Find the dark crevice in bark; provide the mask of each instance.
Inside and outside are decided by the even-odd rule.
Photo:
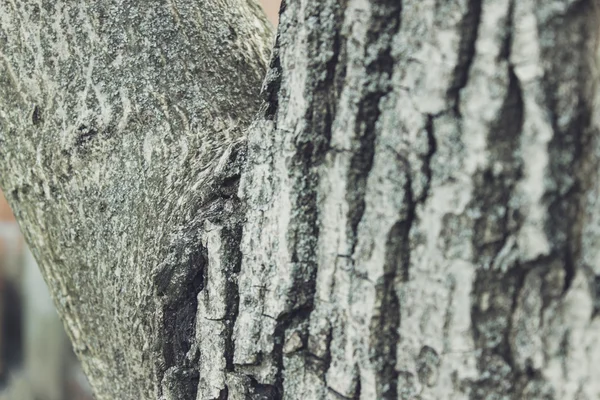
[[[373,345],[372,361],[377,367],[379,375],[376,388],[378,397],[385,400],[397,398],[397,391],[398,374],[396,370],[396,353],[399,340],[398,329],[400,325],[400,303],[396,291],[396,276],[398,272],[407,274],[410,260],[408,233],[410,229],[410,221],[402,221],[395,224],[388,234],[386,246],[386,260],[384,266],[384,275],[382,280],[376,284],[376,289],[380,298],[380,303],[377,309],[376,315],[371,321],[370,329],[373,333],[372,337]]]
[[[287,1],[289,0],[282,0],[280,5],[279,14],[278,12],[280,23],[281,21],[281,17],[284,13],[287,7]]]
[[[426,119],[425,130],[427,135],[428,145],[428,151],[423,160],[423,164],[422,171],[426,178],[425,186],[422,193],[416,200],[417,203],[423,203],[428,199],[429,191],[431,186],[432,172],[432,160],[437,150],[437,141],[435,136],[434,127],[434,122],[435,116],[428,114]]]
[[[575,275],[575,268],[576,270],[575,261],[575,256],[569,248],[565,253],[564,262],[564,270],[565,270],[563,287],[562,288],[563,294],[566,293],[571,286],[571,284]]]
[[[214,223],[224,224],[221,234],[224,252],[222,264],[225,268],[224,272],[226,276],[225,293],[225,315],[222,320],[224,325],[224,346],[225,370],[229,372],[235,372],[234,357],[235,350],[234,333],[234,328],[239,312],[239,305],[240,299],[238,281],[238,276],[241,270],[242,254],[240,247],[243,233],[243,221],[246,209],[237,196],[240,180],[241,170],[246,160],[246,152],[244,147],[232,152],[226,169],[216,178],[214,191],[219,197],[219,202],[228,202],[233,212],[225,211],[221,217],[213,219]],[[229,391],[226,385],[221,391],[219,399],[228,399]]]
[[[311,303],[305,306],[282,315],[277,319],[277,323],[273,337],[274,346],[273,347],[273,357],[276,364],[277,370],[274,387],[277,389],[277,393],[284,395],[283,383],[284,359],[285,355],[283,349],[285,342],[286,333],[290,330],[295,330],[301,333],[303,342],[305,348],[305,343],[307,336],[307,326],[306,322],[313,310],[313,304]]]
[[[388,239],[388,249],[386,255],[398,258],[393,261],[386,261],[386,266],[396,265],[391,268],[385,268],[386,275],[391,273],[390,280],[395,281],[406,282],[410,281],[411,248],[410,250],[410,232],[416,219],[417,208],[419,204],[424,204],[428,197],[431,185],[432,175],[432,160],[437,150],[437,143],[434,130],[434,122],[435,116],[427,113],[425,124],[425,131],[427,135],[428,145],[428,152],[424,155],[421,169],[426,179],[422,193],[417,197],[414,192],[413,187],[413,178],[411,172],[411,166],[407,158],[401,154],[396,153],[397,158],[406,174],[406,183],[404,189],[406,205],[406,214],[402,220],[394,225]],[[396,330],[399,328],[400,320],[398,315]]]
[[[473,322],[473,335],[476,347],[482,351],[477,362],[481,378],[472,384],[471,399],[483,399],[491,393],[515,395],[517,374],[510,343],[510,335],[512,327],[512,317],[529,267],[516,263],[500,266],[496,265],[498,255],[505,247],[510,236],[518,232],[523,222],[523,218],[516,209],[512,208],[510,202],[517,184],[522,177],[522,161],[518,151],[524,120],[523,94],[519,81],[509,61],[510,57],[514,5],[510,4],[504,44],[501,50],[499,62],[508,64],[508,85],[505,99],[496,121],[488,133],[487,148],[494,163],[474,175],[475,190],[473,200],[470,206],[479,217],[473,220],[473,247],[478,267],[473,285],[471,318]]]
[[[204,286],[204,269],[207,264],[207,257],[206,248],[200,246],[197,253],[190,257],[189,272],[181,277],[177,277],[178,281],[173,283],[173,275],[168,276],[164,275],[157,279],[159,297],[167,295],[167,291],[172,294],[164,308],[164,331],[165,345],[163,350],[167,368],[176,365],[185,365],[186,361],[186,355],[195,339],[195,324],[197,305],[197,296]]]
[[[276,114],[279,108],[279,94],[281,89],[282,69],[280,57],[280,34],[278,33],[273,50],[269,67],[270,69],[267,74],[262,90],[264,99],[267,105],[264,115],[265,119],[277,122]]]
[[[349,186],[346,198],[349,205],[350,237],[356,238],[358,225],[364,213],[365,207],[364,199],[367,179],[372,166],[375,151],[376,127],[381,113],[380,101],[393,90],[390,81],[393,71],[394,62],[391,52],[392,37],[399,31],[401,19],[402,2],[394,0],[379,0],[373,2],[372,18],[365,45],[366,72],[367,80],[364,86],[364,93],[358,107],[355,130],[359,147],[354,152],[352,159],[348,178]],[[354,239],[352,253],[356,243]]]
[[[194,400],[197,395],[199,376],[198,367],[199,351],[194,351],[197,339],[196,334],[198,303],[198,295],[206,286],[207,270],[211,267],[208,263],[208,249],[202,245],[202,226],[206,220],[223,227],[221,237],[224,242],[223,263],[226,269],[225,273],[228,277],[225,289],[226,293],[226,313],[223,320],[225,327],[225,347],[226,369],[232,372],[234,351],[233,328],[238,312],[239,294],[236,277],[240,270],[241,262],[240,244],[242,233],[242,217],[244,210],[236,196],[239,180],[240,169],[245,159],[245,151],[236,150],[232,152],[225,168],[218,175],[214,176],[214,188],[210,197],[194,207],[192,214],[197,216],[176,234],[164,261],[153,278],[153,283],[158,297],[162,303],[163,314],[162,321],[163,326],[162,341],[159,345],[162,350],[164,363],[158,366],[158,376],[162,393],[168,392],[172,398],[177,398]]]
[[[197,359],[189,360],[188,353],[196,339],[196,316],[198,304],[197,296],[204,286],[204,275],[207,264],[207,250],[202,246],[198,246],[196,252],[190,255],[185,266],[177,265],[165,268],[155,279],[158,295],[164,299],[163,312],[163,341],[161,345],[165,364],[159,372],[159,379],[164,382],[162,389],[177,393],[184,399],[192,400],[196,398],[199,377],[197,364]],[[167,382],[163,381],[166,376]]]
[[[250,377],[250,389],[249,400],[281,400],[283,397],[282,391],[279,387],[272,385],[267,385],[258,383],[254,378]]]
[[[597,317],[600,313],[600,275],[595,275],[593,280],[593,284],[592,291],[594,294],[594,299],[593,318]]]
[[[263,117],[267,120],[274,121],[276,129],[277,125],[277,113],[279,109],[279,97],[284,95],[282,92],[282,68],[280,54],[281,56],[281,39],[286,29],[282,17],[287,7],[286,0],[282,0],[280,5],[279,14],[279,24],[274,45],[272,51],[269,68],[261,91],[266,105]]]
[[[460,91],[466,86],[471,67],[475,56],[476,48],[476,42],[481,18],[482,6],[483,0],[468,0],[467,9],[461,22],[460,35],[457,64],[454,70],[452,82],[448,91],[448,96],[450,99],[456,115],[461,115],[460,108]]]
[[[328,331],[327,329],[326,344],[326,348],[325,355],[323,361],[323,367],[322,371],[323,375],[323,382],[327,381],[326,380],[326,374],[329,369],[331,365],[332,358],[331,351],[331,346],[333,338],[333,328],[330,323]]]
[[[539,27],[543,32],[542,43],[550,43],[547,39],[552,39],[552,46],[542,46],[542,57],[546,62],[545,76],[543,86],[554,134],[548,146],[549,158],[549,175],[553,184],[551,189],[547,191],[545,198],[549,211],[545,229],[554,251],[558,253],[564,269],[563,294],[570,288],[580,257],[581,237],[585,215],[584,206],[587,191],[595,184],[598,162],[594,154],[594,141],[598,133],[592,129],[593,102],[594,90],[597,84],[596,74],[589,60],[596,56],[597,23],[594,2],[586,0],[574,3],[564,15],[548,21],[546,26]]]
[[[215,400],[227,400],[229,395],[227,386],[226,388],[221,389],[219,395]]]
[[[391,91],[391,77],[393,73],[394,61],[391,53],[393,38],[400,28],[403,2],[394,0],[380,0],[372,2],[372,16],[365,46],[366,72],[367,81],[364,85],[364,91],[358,107],[355,131],[357,138],[357,147],[354,151],[351,161],[346,199],[349,205],[349,227],[353,253],[357,242],[358,226],[365,210],[365,197],[367,180],[372,167],[375,151],[375,142],[377,135],[377,126],[381,113],[381,102]],[[400,322],[399,302],[395,290],[395,277],[399,272],[407,270],[407,259],[397,259],[398,254],[402,257],[409,257],[408,246],[408,233],[414,216],[408,216],[406,220],[393,227],[388,240],[388,255],[390,259],[386,263],[385,280],[377,284],[377,297],[381,310],[388,310],[387,314],[374,317],[370,322],[370,328],[374,345],[372,357],[375,363],[377,371],[376,385],[378,396],[383,399],[391,399],[396,397],[398,375],[395,369],[396,359],[396,348],[399,337],[397,332]],[[358,383],[354,398],[360,398],[360,371],[357,375]]]
[[[351,398],[343,395],[336,391],[330,387],[327,387],[327,389],[330,395],[334,396],[334,398],[341,400],[352,400],[355,398],[353,397]]]
[[[401,322],[401,306],[396,292],[396,288],[399,282],[407,283],[410,279],[411,252],[410,241],[410,232],[416,220],[417,205],[427,200],[431,179],[431,160],[436,150],[436,144],[433,129],[433,117],[428,116],[425,128],[428,136],[429,150],[425,157],[423,167],[427,182],[420,197],[416,200],[413,188],[413,180],[410,163],[406,157],[401,154],[397,154],[398,161],[402,166],[406,176],[406,181],[404,187],[406,210],[406,215],[392,227],[388,236],[388,241],[386,245],[386,260],[384,266],[384,290],[377,294],[383,294],[381,309],[387,310],[379,325],[372,323],[371,331],[375,350],[384,360],[379,369],[379,375],[376,383],[378,396],[384,399],[395,399],[403,396],[406,390],[402,382],[404,376],[396,370],[397,356],[397,345],[400,340],[399,330]]]
[[[307,13],[307,19],[317,19],[314,23],[308,25],[312,27],[308,35],[309,53],[315,56],[308,61],[308,79],[310,83],[305,91],[305,96],[314,107],[308,107],[305,117],[307,125],[305,140],[311,143],[308,153],[314,162],[313,167],[319,166],[328,150],[337,109],[337,104],[346,72],[346,42],[340,31],[342,26],[344,15],[347,5],[347,0],[335,2],[321,2],[311,5]],[[331,25],[331,31],[325,31],[321,28],[324,24]],[[321,19],[330,19],[333,21],[321,22]]]
[[[316,289],[317,263],[316,258],[317,242],[319,234],[317,193],[320,180],[319,167],[327,154],[337,109],[337,104],[345,76],[346,60],[345,39],[341,33],[346,5],[346,1],[309,2],[303,18],[317,23],[307,23],[309,52],[307,84],[304,95],[309,105],[304,119],[306,123],[304,130],[295,137],[296,152],[288,162],[293,191],[297,195],[293,200],[294,206],[299,212],[293,214],[290,224],[291,229],[287,233],[291,245],[289,250],[291,261],[295,266],[292,271],[294,284],[287,295],[286,313],[276,317],[277,322],[273,336],[275,345],[270,357],[265,357],[264,362],[272,362],[277,372],[275,380],[271,385],[265,386],[269,396],[283,396],[283,368],[285,355],[283,350],[286,334],[292,328],[302,336],[303,340],[307,340],[307,322],[314,307],[314,296]],[[277,102],[272,97],[271,102],[277,108]],[[321,29],[325,24],[332,29]],[[272,90],[279,91],[280,87],[273,87]],[[311,358],[306,352],[304,357]]]
[[[34,105],[31,115],[31,123],[35,126],[37,126],[43,124],[43,116],[38,105]]]
[[[225,347],[226,371],[232,371],[235,369],[233,359],[234,358],[235,344],[233,340],[234,327],[239,311],[239,288],[237,282],[237,276],[240,272],[242,260],[242,255],[240,249],[240,244],[242,236],[242,225],[240,221],[236,221],[233,226],[224,232],[224,236],[231,242],[227,243],[227,248],[231,249],[230,258],[227,263],[227,272],[228,277],[226,287],[226,300],[225,333],[226,337],[225,342]]]
[[[510,0],[509,7],[505,24],[505,35],[502,46],[499,53],[497,58],[500,63],[505,61],[510,63],[510,59],[511,49],[512,48],[514,16],[515,0]]]
[[[552,162],[550,168],[555,182],[559,183],[556,191],[548,194],[546,198],[549,203],[549,215],[546,225],[548,236],[554,240],[553,246],[559,251],[564,270],[563,294],[569,289],[576,271],[576,263],[579,258],[581,233],[584,215],[581,206],[583,196],[589,184],[588,177],[569,174],[569,179],[573,176],[574,182],[559,182],[565,178],[565,171],[581,171],[581,162],[585,162],[589,154],[585,154],[587,145],[585,142],[590,138],[584,138],[582,134],[587,128],[591,117],[588,110],[580,110],[584,115],[573,122],[565,133],[556,133],[549,147]],[[564,157],[565,151],[571,155],[565,158],[572,158],[572,165],[563,165],[557,158]],[[568,189],[561,193],[565,188],[564,184],[568,185]]]
[[[360,371],[357,371],[356,376],[357,381],[356,383],[356,387],[354,395],[352,399],[355,400],[360,400],[361,396],[362,387],[360,386],[362,385]]]

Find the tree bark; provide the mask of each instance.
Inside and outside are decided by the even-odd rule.
[[[79,357],[99,399],[592,399],[600,396],[600,318],[600,246],[598,109],[598,3],[594,0],[458,0],[449,2],[400,0],[292,0],[282,6],[279,30],[263,88],[265,103],[261,108],[258,94],[270,32],[257,8],[249,2],[113,2],[74,7],[26,2],[0,2],[0,91],[0,182],[38,259]],[[226,9],[225,23],[215,16]]]
[[[0,155],[1,184],[46,279],[75,350],[99,399],[195,399],[198,382],[197,353],[195,344],[197,295],[204,284],[206,259],[215,253],[203,245],[205,225],[212,222],[227,227],[239,219],[234,200],[237,163],[226,163],[238,155],[244,129],[257,112],[260,101],[259,92],[272,44],[272,31],[259,5],[251,0],[192,1],[122,0],[70,2],[1,0],[0,5]]]

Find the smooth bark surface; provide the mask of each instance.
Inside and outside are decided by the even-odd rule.
[[[135,29],[99,28],[87,17],[111,11],[111,7],[64,9],[67,25],[51,11],[23,2],[1,4],[0,36],[3,59],[0,107],[0,181],[39,260],[74,343],[99,398],[155,399],[593,399],[600,396],[600,300],[599,134],[597,117],[599,13],[595,0],[458,0],[449,2],[400,0],[303,0],[284,3],[277,39],[263,89],[266,103],[246,133],[246,143],[231,147],[256,111],[268,30],[252,12],[236,12],[250,3],[231,0],[228,12],[246,23],[233,26],[234,37],[202,6],[183,2],[132,3],[105,20],[140,17]],[[124,55],[102,58],[102,47],[89,45],[124,37]],[[56,29],[82,46],[42,45],[43,40],[57,37]],[[46,21],[49,32],[33,30],[33,17]],[[203,22],[185,30],[187,18]]]

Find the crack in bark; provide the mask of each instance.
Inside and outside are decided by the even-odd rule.
[[[272,352],[276,365],[277,370],[274,387],[282,397],[284,392],[283,382],[284,378],[283,374],[284,370],[284,356],[286,356],[283,349],[285,344],[285,335],[288,330],[292,328],[297,328],[297,331],[301,332],[302,338],[302,348],[306,348],[307,334],[307,328],[305,324],[313,310],[313,303],[280,316],[277,320],[277,325],[273,335],[274,347]]]
[[[225,348],[226,370],[232,372],[235,370],[234,361],[235,344],[233,339],[235,322],[239,312],[239,288],[237,282],[237,277],[241,268],[242,256],[239,244],[242,238],[242,226],[241,221],[236,221],[228,232],[225,233],[225,237],[230,238],[231,242],[228,246],[232,251],[232,259],[230,263],[231,268],[226,271],[228,275],[226,291],[226,302],[227,306],[225,320],[226,320],[225,329],[226,340],[225,341]]]
[[[511,209],[509,201],[522,175],[522,161],[518,153],[519,147],[519,139],[524,123],[524,106],[521,86],[510,62],[514,13],[514,5],[512,1],[509,6],[505,36],[498,60],[507,64],[508,85],[505,99],[496,122],[489,130],[487,148],[490,153],[489,159],[501,166],[496,171],[492,165],[474,175],[475,186],[472,206],[480,216],[473,221],[473,245],[476,262],[480,265],[476,272],[472,292],[473,304],[471,312],[471,320],[477,322],[473,324],[473,336],[477,348],[482,350],[478,363],[482,378],[475,382],[471,396],[475,400],[483,397],[483,393],[515,394],[517,373],[510,343],[513,316],[520,292],[523,286],[528,269],[518,263],[501,268],[495,265],[498,255],[504,248],[509,237],[520,230],[523,220],[517,209]]]
[[[357,371],[355,376],[356,376],[357,383],[356,381],[356,387],[354,395],[352,398],[354,400],[360,400],[361,396],[362,386],[360,371]]]
[[[546,46],[542,48],[542,56],[547,62],[543,84],[554,134],[548,146],[549,158],[549,175],[554,184],[554,189],[548,191],[545,197],[548,206],[549,216],[545,228],[553,242],[552,245],[561,256],[564,268],[564,293],[570,288],[581,252],[581,240],[584,211],[585,194],[594,184],[595,174],[590,172],[597,168],[598,161],[594,159],[593,144],[597,132],[592,131],[593,95],[588,90],[595,81],[593,67],[585,59],[595,57],[588,41],[592,41],[587,32],[597,32],[593,1],[580,1],[573,4],[563,17],[550,20],[547,27],[542,27],[545,33],[555,35],[555,41],[561,45]],[[576,64],[565,69],[565,65],[573,64],[574,60],[581,60]],[[573,31],[582,33],[574,36]],[[565,171],[575,171],[568,175]]]
[[[437,141],[435,136],[434,127],[434,121],[436,116],[427,113],[427,117],[425,126],[425,130],[427,134],[428,146],[428,151],[423,160],[423,172],[426,178],[426,182],[423,191],[420,196],[416,200],[416,202],[422,204],[428,199],[429,191],[431,186],[432,174],[432,167],[431,163],[434,156],[437,150]]]
[[[210,222],[217,222],[223,225],[221,237],[224,242],[222,246],[225,252],[222,256],[225,276],[225,314],[222,319],[224,332],[224,341],[223,356],[225,360],[225,373],[235,372],[234,357],[235,350],[234,335],[234,327],[238,316],[240,299],[238,281],[238,275],[241,269],[242,255],[240,246],[243,230],[243,218],[246,212],[245,207],[237,196],[241,171],[246,159],[245,149],[241,148],[230,153],[228,166],[216,177],[214,193],[220,197],[219,201],[227,201],[231,203],[231,207],[221,215],[215,218]],[[218,399],[226,400],[230,394],[226,383],[221,390]]]
[[[345,59],[345,41],[340,32],[346,7],[346,1],[312,2],[305,11],[305,19],[313,18],[318,22],[306,24],[309,29],[308,38],[309,52],[307,85],[304,91],[305,97],[312,106],[308,106],[304,118],[306,125],[301,133],[295,137],[296,152],[290,161],[290,176],[294,192],[298,195],[292,200],[299,211],[292,216],[288,233],[290,248],[291,261],[294,265],[291,278],[294,283],[287,294],[288,302],[285,313],[276,317],[277,322],[273,335],[274,347],[270,355],[264,358],[261,363],[273,363],[276,371],[275,381],[268,385],[256,386],[257,390],[265,389],[268,393],[260,396],[284,396],[284,358],[289,356],[283,350],[286,334],[291,328],[296,329],[306,342],[308,334],[306,322],[313,311],[317,269],[316,255],[319,232],[319,207],[317,201],[317,193],[320,180],[319,167],[326,156],[330,141],[339,98],[344,81],[346,64]],[[274,109],[278,107],[277,99],[270,99]],[[332,24],[330,30],[321,29],[323,24]]]
[[[162,325],[164,342],[160,344],[163,354],[164,364],[159,367],[158,376],[161,387],[161,395],[166,391],[172,395],[176,393],[179,398],[192,400],[196,398],[199,377],[196,358],[189,360],[188,353],[195,341],[196,325],[196,316],[198,303],[197,296],[204,286],[204,270],[207,265],[207,250],[202,246],[198,246],[196,250],[183,264],[167,266],[155,278],[157,294],[164,299]],[[175,253],[186,251],[181,249],[174,249]]]
[[[592,289],[594,294],[594,305],[593,310],[592,319],[597,317],[600,313],[600,275],[595,275],[593,281],[593,285]]]
[[[340,400],[352,400],[356,397],[348,397],[343,395],[332,388],[328,386],[327,389],[328,392],[336,398]]]
[[[222,238],[225,251],[223,263],[226,269],[224,273],[228,276],[225,287],[226,311],[223,320],[225,331],[225,349],[226,371],[233,371],[234,344],[232,339],[234,323],[238,313],[239,297],[236,278],[241,266],[241,255],[240,246],[242,231],[241,221],[244,210],[236,196],[239,180],[240,169],[245,159],[245,151],[237,149],[230,153],[225,167],[214,176],[214,188],[210,197],[196,207],[194,220],[185,224],[183,231],[176,235],[179,239],[172,244],[163,264],[152,280],[162,305],[163,342],[159,344],[162,348],[164,364],[157,366],[161,395],[168,395],[167,399],[196,399],[199,380],[199,359],[202,347],[198,342],[196,333],[198,306],[198,295],[205,287],[209,265],[208,249],[201,244],[204,222],[209,221],[223,226]],[[226,385],[220,393],[227,393]],[[225,203],[230,203],[231,207],[226,207]]]
[[[277,120],[277,116],[276,114],[279,108],[279,98],[281,89],[282,77],[282,69],[280,56],[281,38],[278,32],[272,54],[269,69],[263,85],[262,93],[267,106],[266,106],[264,114],[265,119],[274,121],[276,125]]]
[[[398,374],[396,370],[396,358],[397,348],[400,337],[398,331],[400,324],[400,302],[396,293],[396,276],[398,272],[408,269],[406,263],[410,261],[410,257],[408,237],[411,221],[400,221],[395,224],[389,232],[386,247],[386,260],[384,266],[384,275],[382,281],[376,285],[377,294],[380,299],[379,311],[372,320],[370,328],[372,333],[373,349],[372,359],[378,370],[377,388],[378,398],[388,400],[395,399],[397,395]]]
[[[249,377],[250,379],[250,384],[251,392],[249,395],[249,400],[281,400],[283,397],[283,393],[280,387],[275,385],[261,384],[253,377]]]
[[[394,66],[391,47],[394,35],[400,30],[402,11],[402,2],[394,0],[381,0],[372,2],[372,20],[365,45],[367,82],[365,82],[364,91],[358,110],[355,131],[358,138],[358,147],[351,158],[346,199],[350,207],[349,226],[353,255],[357,242],[358,226],[365,212],[365,199],[367,180],[372,167],[375,154],[375,143],[377,136],[377,126],[381,113],[380,103],[392,90],[390,82]],[[371,339],[374,344],[374,353],[371,357],[376,365],[376,382],[378,396],[384,399],[396,398],[398,374],[395,369],[396,361],[396,349],[399,337],[397,332],[400,322],[400,305],[395,290],[395,277],[399,268],[406,269],[406,259],[402,261],[400,266],[395,258],[400,251],[409,257],[407,237],[411,222],[410,215],[404,223],[400,223],[392,228],[388,237],[387,256],[391,258],[386,262],[384,283],[377,285],[377,297],[381,303],[381,308],[391,312],[374,318],[370,322]],[[360,398],[360,370],[357,374],[358,381],[354,398]]]
[[[346,198],[348,202],[350,210],[349,216],[351,237],[353,237],[352,254],[356,245],[357,229],[365,209],[365,202],[366,182],[371,169],[375,152],[376,126],[381,113],[380,106],[380,101],[392,91],[390,80],[393,71],[394,61],[391,54],[391,45],[393,36],[399,31],[401,20],[402,2],[394,0],[379,0],[373,2],[373,9],[372,21],[365,45],[366,58],[368,62],[366,66],[366,75],[368,80],[364,87],[365,92],[362,97],[357,114],[355,130],[359,144],[352,157],[348,179],[349,185]],[[375,55],[369,55],[371,51],[376,51]]]
[[[466,86],[471,66],[475,57],[476,44],[481,17],[482,7],[483,0],[468,0],[467,6],[467,10],[462,19],[460,31],[460,41],[458,49],[458,59],[457,64],[454,70],[452,83],[448,91],[448,96],[451,100],[452,106],[456,115],[460,116],[460,91]]]

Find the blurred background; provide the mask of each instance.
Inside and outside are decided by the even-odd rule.
[[[91,390],[75,356],[51,301],[48,291],[35,262],[22,238],[17,224],[8,205],[0,191],[0,400],[92,400]],[[276,26],[280,0],[261,0],[270,21]]]

